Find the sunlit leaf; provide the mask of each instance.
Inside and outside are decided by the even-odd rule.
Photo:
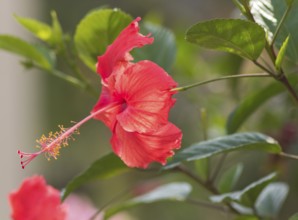
[[[243,170],[243,164],[237,164],[237,165],[232,167],[223,173],[223,174],[220,178],[220,180],[218,184],[218,188],[221,193],[224,193],[232,191],[233,187],[235,186],[241,175]]]
[[[50,69],[51,67],[50,63],[49,62],[42,52],[40,52],[38,48],[17,37],[6,35],[0,35],[0,49],[5,50],[14,54],[21,56],[27,60],[25,61],[33,62],[37,65],[45,69]]]
[[[217,20],[212,20],[198,23],[193,26],[187,31],[186,35],[186,39],[191,42],[203,47],[211,49],[223,51],[233,53],[251,60],[256,60],[259,56],[265,46],[265,33],[262,27],[252,22],[243,20],[233,19],[215,19]]]
[[[236,202],[248,207],[254,207],[255,202],[257,199],[262,190],[276,177],[276,173],[272,173],[250,184],[246,187],[243,190],[224,194],[220,195],[211,196],[210,198],[212,202],[219,203],[226,201],[227,202]]]
[[[84,171],[69,182],[62,192],[62,198],[63,200],[73,191],[82,185],[92,180],[97,179],[106,179],[114,176],[129,170],[129,169],[115,154],[111,153],[93,162],[91,165],[88,169]]]
[[[275,0],[250,0],[251,11],[257,23],[264,27],[266,30],[269,37],[271,40],[284,14],[288,5],[291,6],[291,9],[285,21],[280,30],[274,45],[279,49],[282,47],[283,43],[288,36],[290,37],[288,44],[288,48],[285,53],[289,58],[295,62],[298,62],[298,34],[297,30],[298,10],[298,1],[289,1],[287,6],[287,1]]]
[[[173,64],[175,59],[176,53],[176,46],[174,34],[170,30],[163,27],[150,23],[146,22],[142,25],[141,32],[145,34],[151,33],[151,36],[154,37],[154,44],[150,45],[144,47],[133,51],[133,54],[135,61],[142,60],[150,60],[156,63],[162,67],[166,70],[169,71]]]
[[[206,141],[204,141],[194,144],[189,147],[184,148],[180,151],[176,153],[176,154],[173,158],[163,169],[169,169],[174,167],[180,164],[181,162],[186,161],[199,160],[197,159],[207,158],[218,154],[223,153],[240,150],[260,150],[265,151],[271,153],[277,153],[281,151],[281,148],[277,142],[272,138],[268,136],[264,135],[260,133],[255,133],[239,133],[220,137]]]
[[[107,209],[105,213],[104,219],[107,219],[113,215],[121,211],[140,205],[144,204],[148,204],[161,201],[174,201],[183,202],[191,192],[192,188],[190,184],[182,182],[177,182],[175,183],[171,183],[164,185],[160,186],[149,192],[143,195],[136,197],[121,204],[112,207]]]
[[[278,182],[276,183],[272,183],[266,186],[263,190],[258,197],[255,205],[257,213],[261,216],[266,217],[276,217],[278,214],[287,196],[289,189],[288,185],[284,183]]]
[[[79,55],[82,60],[90,69],[95,70],[95,66],[97,62],[97,57],[102,54],[103,54],[107,46],[111,44],[118,35],[133,19],[127,14],[117,9],[100,9],[92,11],[85,16],[80,22],[77,27],[74,38],[75,45],[77,49]]]
[[[18,16],[15,15],[16,20],[24,27],[32,33],[37,37],[46,42],[50,40],[52,36],[52,31],[51,27],[47,24],[31,18],[27,18]]]

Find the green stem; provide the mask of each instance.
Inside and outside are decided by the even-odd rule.
[[[181,165],[178,165],[174,170],[180,171],[182,173],[186,175],[195,181],[200,185],[210,192],[210,193],[215,194],[219,194],[218,190],[211,184],[209,183],[205,183],[200,177],[195,174],[185,166]]]
[[[288,6],[279,23],[272,38],[270,45],[272,47],[281,29],[281,28],[285,21],[292,7],[292,4],[288,5]]]
[[[77,62],[73,61],[77,59],[77,54],[69,54],[67,51],[67,45],[65,41],[63,45],[63,47],[61,53],[62,56],[66,62],[69,67],[80,80],[84,82],[85,86],[84,89],[94,96],[97,97],[98,95],[97,91],[96,91],[87,79],[81,72],[76,63]]]
[[[222,154],[217,164],[216,168],[215,168],[212,176],[211,176],[209,181],[212,182],[214,182],[218,175],[221,169],[226,158],[228,154],[227,153],[223,153],[225,154]]]
[[[289,154],[287,153],[281,152],[277,155],[279,155],[283,157],[291,159],[298,160],[298,155]]]
[[[78,79],[72,76],[66,74],[58,70],[53,69],[49,70],[46,70],[41,68],[37,66],[35,66],[37,69],[48,72],[50,74],[59,78],[63,80],[80,89],[86,89],[86,84],[82,83],[83,82]]]
[[[298,96],[296,92],[289,82],[287,77],[286,77],[284,73],[282,73],[282,74],[278,79],[287,89],[289,93],[290,93],[294,100],[297,105],[298,103]]]
[[[229,208],[225,206],[218,205],[211,203],[206,202],[202,200],[195,199],[189,198],[188,198],[184,201],[191,204],[192,204],[201,206],[206,208],[215,209],[219,211],[226,212],[230,211],[229,210]]]
[[[263,73],[256,73],[252,74],[245,74],[233,75],[225,76],[217,78],[204,81],[203,81],[186,86],[182,87],[178,87],[171,90],[172,91],[184,91],[191,88],[199,86],[213,82],[218,81],[230,79],[241,78],[258,77],[269,77],[270,75],[271,74]],[[267,69],[266,70],[267,72]]]

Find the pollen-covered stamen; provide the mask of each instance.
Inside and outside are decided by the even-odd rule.
[[[59,125],[60,131],[53,133],[54,132],[50,132],[47,138],[44,134],[38,141],[37,139],[38,146],[35,146],[40,149],[40,151],[33,153],[26,153],[19,150],[18,149],[18,153],[21,159],[21,165],[24,170],[25,166],[29,164],[34,158],[42,153],[45,153],[45,155],[48,160],[51,158],[57,159],[57,156],[59,156],[59,152],[62,147],[64,147],[68,146],[68,141],[70,140],[74,140],[73,136],[71,135],[75,134],[79,134],[78,130],[80,126],[94,117],[100,114],[117,105],[121,104],[122,103],[114,102],[100,109],[95,112],[93,112],[82,120],[70,128],[67,129],[60,125],[60,127]]]
[[[55,133],[51,132],[47,135],[49,136],[42,135],[40,139],[39,139],[35,141],[39,144],[35,147],[40,149],[40,151],[33,153],[26,153],[21,151],[17,151],[21,159],[21,164],[23,169],[24,169],[26,165],[30,163],[34,158],[42,153],[45,153],[45,157],[49,160],[52,158],[57,159],[60,153],[60,148],[68,146],[68,141],[71,140],[75,140],[72,134],[79,134],[79,131],[76,129],[72,129],[70,133],[68,130],[61,125],[59,125],[60,131],[54,132]]]

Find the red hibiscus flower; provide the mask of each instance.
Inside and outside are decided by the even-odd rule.
[[[62,145],[67,145],[67,141],[72,133],[78,129],[81,125],[92,118],[103,121],[109,128],[112,132],[112,137],[111,141],[114,152],[130,167],[146,168],[151,162],[158,162],[165,164],[168,157],[174,155],[173,150],[179,148],[181,144],[182,134],[180,130],[174,125],[168,121],[169,111],[176,101],[171,97],[177,92],[172,89],[178,85],[168,74],[168,73],[156,64],[150,61],[146,60],[135,63],[131,62],[133,58],[129,53],[133,48],[140,47],[153,42],[153,38],[139,34],[138,22],[141,18],[136,18],[128,27],[123,30],[102,56],[98,57],[97,71],[101,77],[102,87],[102,91],[99,100],[91,112],[91,114],[71,128],[60,132],[53,138],[40,140],[41,150],[33,155],[18,151],[21,157],[26,157],[21,166],[26,166],[34,157],[45,151],[49,157],[56,157]]]
[[[52,187],[47,185],[43,177],[39,176],[34,176],[25,180],[17,191],[13,192],[9,195],[9,198],[12,209],[12,214],[11,216],[13,220],[41,220],[39,219],[48,220],[62,220],[66,219],[66,207],[61,204],[60,197],[60,192]]]

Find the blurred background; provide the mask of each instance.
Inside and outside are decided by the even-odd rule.
[[[85,92],[77,90],[70,85],[54,77],[43,72],[27,70],[19,64],[20,59],[10,54],[0,51],[1,83],[1,126],[1,148],[3,156],[0,162],[1,175],[0,202],[0,219],[8,219],[10,211],[7,198],[9,192],[17,188],[24,178],[37,174],[44,175],[48,183],[59,189],[63,188],[70,179],[88,167],[91,162],[112,150],[109,141],[111,135],[108,129],[99,121],[91,121],[80,129],[81,135],[75,137],[76,141],[70,143],[69,147],[61,150],[61,155],[58,160],[47,161],[43,156],[39,157],[22,171],[17,153],[18,148],[28,153],[34,151],[35,139],[51,131],[56,131],[58,125],[62,124],[66,127],[71,126],[71,121],[78,121],[87,115],[97,100]],[[196,22],[208,19],[236,17],[240,14],[234,7],[231,0],[212,0],[208,1],[194,0],[153,0],[149,1],[129,0],[87,0],[83,1],[75,0],[25,0],[21,1],[13,0],[0,0],[0,34],[9,34],[16,35],[31,41],[37,41],[13,19],[13,14],[25,17],[30,17],[50,23],[50,10],[55,10],[65,32],[74,33],[76,26],[86,13],[95,8],[106,6],[119,8],[132,16],[153,17],[166,27],[173,31],[176,37],[177,47],[176,61],[170,72],[174,79],[181,85],[217,77],[222,75],[255,72],[260,71],[237,56],[203,50],[186,42],[184,38],[185,31]],[[208,116],[208,133],[210,138],[225,134],[225,128],[226,118],[246,92],[252,91],[256,87],[262,87],[268,83],[267,79],[256,80],[251,79],[238,81],[220,82],[203,86],[177,95],[177,102],[171,113],[171,121],[183,130],[183,147],[203,139],[200,112],[202,108],[206,109]],[[100,207],[132,185],[145,183],[144,188],[167,182],[189,180],[179,174],[163,175],[151,174],[135,170],[126,174],[104,181],[95,181],[80,188],[77,192],[88,196],[96,206]],[[244,130],[253,131],[259,131],[270,134],[278,138],[288,140],[290,134],[292,139],[297,141],[296,127],[289,118],[296,114],[293,109],[288,109],[289,103],[287,96],[283,95],[275,98],[268,103],[245,125]],[[126,219],[170,219],[174,220],[183,219],[230,219],[229,215],[224,215],[213,210],[187,204],[176,207],[176,203],[160,203],[130,210]],[[239,189],[276,167],[287,170],[295,164],[284,164],[277,159],[261,153],[253,153],[233,154],[227,165],[242,161],[245,165],[244,175],[237,186]],[[94,79],[94,83],[100,85],[100,79],[93,73],[86,71],[86,75]],[[199,188],[195,188],[194,194],[206,199],[206,194]],[[282,215],[287,216],[294,208],[289,204]],[[287,181],[297,183],[297,178],[283,177]],[[297,191],[294,186],[291,190]],[[287,145],[293,145],[292,141]],[[276,109],[277,105],[282,107]]]

